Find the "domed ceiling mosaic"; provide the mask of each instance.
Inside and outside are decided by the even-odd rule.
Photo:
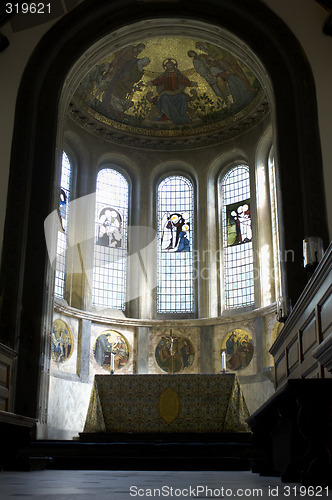
[[[244,122],[250,117],[251,125],[264,117],[268,111],[268,107],[265,96],[258,78],[243,62],[228,51],[210,43],[189,38],[165,37],[156,37],[124,47],[101,60],[87,73],[78,86],[72,100],[73,116],[83,115],[102,127],[98,130],[111,129],[126,134],[149,138],[182,138],[204,134],[212,134],[223,129],[231,129],[239,131],[239,124]]]

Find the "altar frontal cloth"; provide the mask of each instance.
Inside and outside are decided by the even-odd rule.
[[[245,421],[250,415],[236,374],[212,374],[130,375],[96,375],[94,381],[84,429],[84,433],[117,432],[130,432],[134,433],[153,432],[200,432],[204,433],[237,432],[248,432],[249,428]]]

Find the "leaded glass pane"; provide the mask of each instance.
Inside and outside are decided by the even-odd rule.
[[[71,182],[71,167],[69,159],[65,152],[63,152],[62,161],[59,203],[59,216],[61,229],[58,233],[57,244],[57,253],[55,277],[55,297],[64,298],[65,285],[66,265],[67,243],[67,232],[69,209]]]
[[[223,179],[222,186],[223,208],[223,232],[224,266],[225,294],[226,308],[230,308],[243,307],[254,303],[254,280],[253,257],[250,200],[250,186],[249,171],[248,167],[244,165],[240,165],[230,170]]]
[[[193,190],[192,183],[183,176],[170,176],[160,183],[158,191],[158,279],[157,310],[161,313],[190,313],[194,311],[193,253],[192,249],[193,207]]]
[[[99,172],[97,179],[96,200],[96,233],[94,259],[93,302],[94,306],[125,310],[126,285],[127,247],[128,205],[128,183],[122,174],[112,169],[104,169]]]

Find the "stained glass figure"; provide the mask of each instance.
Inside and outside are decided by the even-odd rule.
[[[58,213],[60,224],[60,228],[58,232],[57,243],[57,253],[55,277],[55,285],[54,292],[56,297],[60,298],[64,298],[65,286],[66,265],[67,247],[67,233],[69,214],[69,207],[71,184],[71,166],[70,161],[65,152],[63,151],[62,160],[61,176]]]
[[[60,196],[59,211],[61,227],[64,232],[65,232],[67,224],[67,207],[68,209],[67,200],[67,194],[65,190],[66,189],[61,188],[60,192]]]
[[[246,243],[252,240],[251,218],[250,201],[249,199],[243,201],[231,204],[226,206],[227,232],[227,246],[236,245],[242,243]]]
[[[99,215],[98,227],[97,244],[98,245],[115,248],[121,248],[122,244],[122,218],[119,212],[115,209],[111,207],[107,207],[102,209]]]
[[[94,252],[93,287],[93,303],[96,307],[125,310],[126,288],[127,252],[128,201],[129,197],[129,188],[128,183],[124,176],[115,169],[105,168],[98,173],[96,195],[96,242]]]
[[[250,195],[250,187],[249,168],[245,165],[238,165],[227,172],[222,181],[222,193],[224,268],[225,304],[227,309],[247,306],[254,303],[254,279],[253,258]]]
[[[179,212],[175,212],[171,213],[167,212],[162,217],[161,245],[162,251],[169,252],[173,252],[190,251],[190,240],[189,236],[190,228],[189,214],[186,212],[181,213]]]
[[[159,241],[158,252],[158,278],[157,301],[157,311],[161,313],[190,313],[194,311],[194,292],[192,238],[193,240],[193,186],[190,180],[182,176],[169,176],[160,183],[158,190],[158,237]]]

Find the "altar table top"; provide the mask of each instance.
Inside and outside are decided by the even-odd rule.
[[[236,374],[223,373],[221,374],[206,374],[124,375],[95,375],[84,429],[84,433],[107,432],[200,432],[204,433],[223,432],[248,432],[249,428],[245,421],[250,415]]]

